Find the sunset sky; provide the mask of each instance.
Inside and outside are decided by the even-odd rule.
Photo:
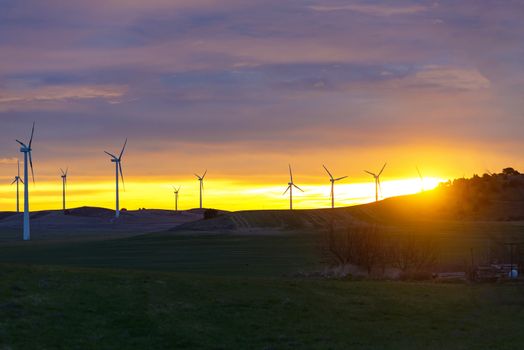
[[[36,185],[30,185],[32,209],[61,207],[60,168],[69,167],[69,206],[113,206],[114,167],[103,151],[118,152],[127,136],[130,140],[123,161],[126,191],[122,193],[122,207],[172,208],[173,198],[171,184],[181,185],[180,207],[189,208],[198,206],[198,182],[193,174],[207,170],[204,206],[226,209],[287,208],[289,199],[282,195],[288,181],[288,163],[293,166],[296,183],[306,191],[296,196],[296,208],[328,207],[329,182],[322,163],[338,176],[349,175],[336,189],[338,206],[373,201],[373,179],[362,170],[378,171],[388,161],[383,177],[383,197],[420,191],[421,185],[415,166],[421,169],[426,189],[443,180],[500,170],[504,167],[524,168],[524,1],[481,1],[221,0],[92,0],[88,1],[44,0],[0,0],[0,210],[14,210],[15,188],[9,185],[16,173],[16,159],[22,156],[14,139],[28,139],[32,122],[36,121],[33,155]]]

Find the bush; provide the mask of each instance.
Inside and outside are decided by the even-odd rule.
[[[402,275],[415,279],[421,278],[425,279],[432,274],[427,272],[436,264],[439,252],[433,241],[425,236],[394,236],[386,234],[386,229],[378,225],[360,224],[355,224],[340,230],[331,227],[326,236],[325,249],[328,265],[333,266],[346,266],[351,265],[361,268],[371,275],[373,271],[380,272],[381,277],[385,275],[386,269],[390,267],[402,271]]]
[[[328,253],[328,260],[331,266],[344,265],[354,265],[365,268],[369,275],[375,266],[385,267],[387,256],[387,250],[385,246],[385,239],[383,231],[378,225],[357,224],[349,226],[344,232],[337,232],[332,227],[328,234],[326,245]]]
[[[437,261],[438,255],[438,249],[432,240],[424,236],[405,236],[391,243],[390,248],[391,265],[397,268],[404,272],[419,272],[424,271],[434,266]]]
[[[206,209],[204,212],[204,219],[211,219],[217,217],[219,214],[218,210],[214,209]]]

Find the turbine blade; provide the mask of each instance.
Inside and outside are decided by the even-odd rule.
[[[31,134],[29,143],[28,147],[31,148],[32,143],[33,139],[35,126],[35,122],[33,122],[33,124]]]
[[[375,177],[377,176],[377,175],[369,171],[365,170],[363,171]]]
[[[195,173],[194,174],[200,181],[201,177]]]
[[[20,161],[18,158],[18,177],[20,177]]]
[[[207,169],[206,169],[202,177],[202,179],[204,179],[207,173]]]
[[[338,181],[346,178],[349,176],[345,176],[338,178],[334,179],[334,181]]]
[[[290,189],[291,185],[289,185],[283,193],[282,195],[285,195]]]
[[[124,153],[127,143],[127,139],[126,137],[125,142],[118,158],[119,160],[123,157],[122,156]]]
[[[23,184],[24,184],[23,180],[21,178],[17,179]]]
[[[60,168],[60,170],[63,176],[65,174],[62,168]]]
[[[177,190],[177,194],[181,188],[181,186],[180,185],[178,189]]]
[[[22,142],[17,139],[15,141],[21,145],[23,147],[27,148],[27,146]]]
[[[65,173],[66,178],[68,173],[68,168],[67,166]]]
[[[379,173],[378,176],[380,176],[384,170],[387,164],[388,163],[385,163]]]
[[[118,158],[114,155],[106,151],[104,151],[105,153],[115,159],[116,159]]]
[[[292,184],[293,186],[303,192],[304,192],[301,188],[294,184]]]
[[[125,191],[125,184],[123,175],[122,166],[120,162],[118,162],[118,166],[120,174],[122,181],[122,183],[124,191]]]
[[[32,153],[30,150],[28,153],[30,164],[31,172],[32,176],[33,184],[35,183],[34,177],[34,173],[32,159]]]
[[[419,176],[421,180],[423,179],[422,175],[418,167],[418,165],[416,168]]]
[[[289,168],[290,178],[291,181],[289,182],[293,182],[293,177],[291,168],[290,164],[288,164]]]
[[[324,168],[332,180],[333,180],[333,176],[332,175],[325,165],[323,165]]]
[[[16,177],[11,184],[11,185],[15,183],[18,179]]]

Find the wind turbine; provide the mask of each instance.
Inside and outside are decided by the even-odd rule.
[[[11,184],[11,185],[15,183],[16,183],[16,203],[17,213],[19,213],[20,212],[19,207],[19,185],[20,181],[23,185],[24,183],[25,182],[21,179],[20,174],[20,162],[18,159],[18,171],[17,176],[15,176],[13,181]]]
[[[23,182],[24,186],[24,209],[23,232],[23,240],[30,240],[30,222],[29,201],[28,184],[29,180],[28,167],[28,162],[30,166],[32,178],[34,184],[34,174],[32,160],[32,147],[31,149],[34,133],[35,121],[33,123],[30,140],[28,145],[18,140],[15,141],[21,145],[20,150],[24,155],[24,178]]]
[[[381,190],[380,181],[380,176],[384,170],[387,164],[386,162],[378,174],[373,173],[369,171],[365,170],[364,171],[369,174],[373,176],[375,180],[376,196],[376,200],[378,203],[379,191],[379,187]]]
[[[174,186],[172,186],[174,191],[175,199],[175,212],[178,212],[178,201],[179,191],[181,187],[180,185],[178,188],[178,189]]]
[[[292,199],[293,199],[292,193],[293,187],[294,187],[303,192],[304,192],[303,190],[296,185],[295,185],[293,181],[293,177],[291,167],[289,164],[290,181],[287,188],[284,192],[283,195],[287,193],[289,190],[290,198],[290,210],[293,210],[293,203]]]
[[[338,178],[334,178],[331,173],[324,164],[323,166],[324,168],[328,174],[330,178],[331,186],[331,191],[330,195],[332,208],[334,208],[335,204],[334,197],[334,183],[345,178],[347,178],[347,176],[340,177]]]
[[[418,167],[418,166],[416,167],[421,183],[421,192],[424,192],[425,191],[424,184],[424,180],[422,175]]]
[[[122,169],[121,160],[125,150],[127,143],[127,137],[121,151],[118,157],[106,151],[103,151],[112,158],[111,162],[115,163],[116,187],[116,203],[115,218],[119,218],[120,213],[119,204],[119,173],[122,180],[122,183],[125,189],[124,179]]]
[[[67,167],[65,172],[61,169],[60,169],[62,174],[61,176],[62,180],[63,198],[63,211],[67,210],[66,209],[66,189],[67,179],[68,169]]]
[[[200,208],[201,210],[203,206],[202,204],[203,200],[202,199],[204,184],[203,186],[203,181],[206,175],[207,171],[207,168],[202,176],[201,176],[194,174],[198,179],[200,183],[199,185],[200,193]]]

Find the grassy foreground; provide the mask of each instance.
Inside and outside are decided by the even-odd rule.
[[[290,277],[295,271],[313,269],[318,262],[318,242],[314,235],[301,234],[253,236],[152,234],[131,238],[101,241],[71,242],[30,242],[0,245],[0,349],[349,349],[521,349],[524,345],[524,285],[481,285],[301,279]]]
[[[422,283],[325,281],[292,279],[217,277],[181,274],[170,272],[137,272],[118,270],[0,265],[0,345],[5,349],[143,349],[203,348],[216,349],[368,349],[376,348],[387,349],[519,349],[524,343],[522,324],[524,320],[524,296],[519,286],[493,285],[476,286]]]

